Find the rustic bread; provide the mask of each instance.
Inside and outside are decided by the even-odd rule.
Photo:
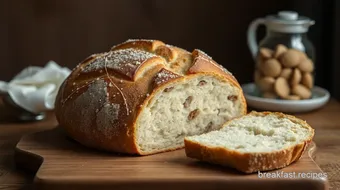
[[[95,54],[82,61],[72,72],[62,85],[56,98],[55,111],[58,122],[65,130],[70,137],[87,146],[110,151],[133,154],[146,155],[183,148],[185,136],[195,135],[218,129],[228,120],[246,114],[246,105],[242,90],[235,77],[228,71],[214,61],[210,57],[200,50],[195,50],[191,53],[183,49],[165,44],[156,40],[130,40],[115,46],[108,52]]]
[[[225,123],[220,130],[212,131],[206,134],[191,136],[185,138],[185,149],[187,156],[193,158],[212,163],[234,168],[245,173],[250,173],[277,169],[285,167],[298,160],[304,152],[307,146],[314,136],[314,130],[304,121],[293,116],[280,113],[262,112],[256,112],[254,111],[248,114]]]

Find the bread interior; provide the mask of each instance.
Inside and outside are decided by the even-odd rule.
[[[194,141],[212,148],[220,147],[241,152],[253,153],[258,152],[269,152],[281,150],[300,143],[310,138],[313,133],[310,128],[286,118],[279,117],[274,114],[268,114],[270,115],[262,116],[248,115],[234,120],[229,123],[220,130],[197,136],[188,138],[188,140]]]
[[[162,87],[157,92],[140,114],[136,124],[137,143],[141,152],[145,154],[152,153],[161,152],[166,150],[180,148],[184,146],[184,137],[188,136],[201,134],[221,128],[222,124],[231,119],[244,113],[244,108],[242,105],[241,90],[228,82],[212,75],[197,75],[184,80],[180,80]]]

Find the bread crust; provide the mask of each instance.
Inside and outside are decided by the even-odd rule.
[[[247,174],[256,172],[261,171],[266,171],[283,168],[299,160],[312,140],[314,136],[314,129],[306,122],[293,116],[277,112],[260,112],[252,111],[248,115],[263,116],[273,114],[279,117],[287,118],[293,122],[299,124],[304,127],[309,129],[311,133],[308,139],[298,144],[279,151],[268,152],[252,153],[245,153],[225,148],[218,148],[206,146],[196,142],[190,140],[185,137],[185,150],[187,157],[188,157],[211,163],[233,168],[237,170]],[[228,121],[224,126],[228,125],[232,121]]]
[[[136,143],[136,122],[140,113],[149,100],[153,97],[156,92],[167,86],[172,84],[176,81],[185,80],[195,75],[212,75],[222,79],[237,87],[241,92],[240,96],[245,115],[247,109],[245,99],[240,86],[236,79],[227,71],[212,60],[196,50],[192,53],[180,48],[168,45],[160,41],[154,40],[129,40],[114,47],[108,52],[94,54],[82,61],[71,73],[61,86],[57,95],[55,103],[55,114],[60,126],[65,129],[69,136],[84,145],[103,150],[123,153],[143,155],[151,154],[157,152],[142,152]],[[117,62],[110,66],[106,62]],[[196,62],[202,62],[200,67]],[[116,114],[111,113],[115,109]]]

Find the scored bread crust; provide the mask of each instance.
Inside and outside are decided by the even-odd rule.
[[[282,150],[275,151],[269,152],[250,153],[233,150],[227,148],[217,147],[210,147],[193,141],[186,138],[184,139],[185,145],[185,150],[187,157],[188,157],[211,163],[229,167],[237,169],[239,171],[246,173],[252,173],[260,171],[266,171],[283,168],[299,160],[312,140],[314,136],[314,130],[307,122],[293,116],[277,112],[261,112],[251,111],[248,115],[260,116],[264,116],[268,115],[273,114],[280,118],[286,118],[290,120],[295,123],[297,123],[306,128],[308,128],[311,133],[308,139],[300,143],[293,146],[288,147]],[[226,126],[233,121],[228,121],[223,125]],[[238,117],[246,117],[247,115]]]
[[[144,152],[139,149],[136,138],[136,120],[150,99],[164,86],[172,84],[176,81],[185,80],[196,75],[216,76],[238,88],[241,93],[239,96],[243,109],[244,115],[247,111],[246,104],[240,85],[233,75],[203,52],[197,49],[191,53],[183,49],[169,45],[157,40],[129,40],[113,47],[110,51],[91,55],[75,67],[69,76],[62,84],[57,95],[55,103],[55,114],[60,126],[64,129],[69,136],[84,145],[95,148],[110,151],[143,155],[155,153],[158,151],[150,152]],[[116,62],[115,67],[110,67],[106,62]],[[116,108],[120,108],[117,113],[113,113],[112,109]],[[104,89],[106,90],[106,94],[99,93]]]

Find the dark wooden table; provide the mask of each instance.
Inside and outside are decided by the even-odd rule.
[[[340,189],[340,103],[337,101],[332,99],[325,107],[313,112],[301,114],[294,114],[297,116],[307,121],[311,126],[315,128],[315,136],[314,140],[317,146],[316,161],[323,171],[327,172],[331,188],[329,189]],[[0,189],[25,189],[30,187],[34,177],[34,173],[17,167],[14,161],[14,149],[21,136],[26,134],[53,128],[58,124],[53,114],[50,112],[45,120],[38,122],[24,123],[2,122],[0,125]],[[4,109],[0,109],[0,115],[5,118],[8,113],[8,110]]]

